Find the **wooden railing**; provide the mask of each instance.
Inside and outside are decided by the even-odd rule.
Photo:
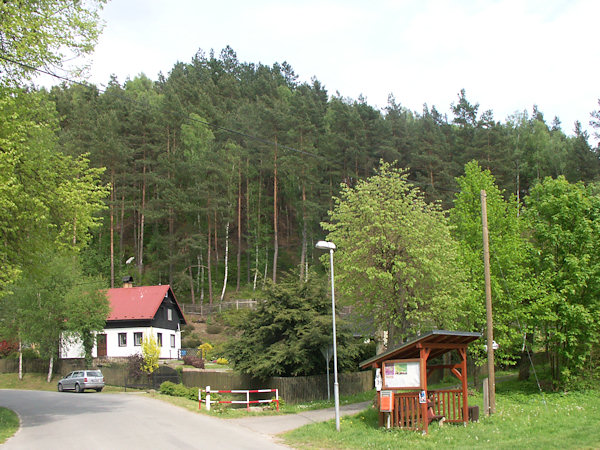
[[[425,425],[422,411],[422,406],[419,402],[419,392],[403,392],[395,391],[394,397],[393,426],[413,430],[425,430]],[[462,390],[456,389],[447,389],[445,390],[432,390],[428,391],[428,407],[432,406],[434,416],[443,416],[447,423],[463,423],[463,395]],[[425,420],[428,420],[425,414]]]
[[[463,422],[463,392],[459,389],[450,389],[446,390],[428,390],[429,398],[433,405],[433,410],[435,415],[440,415],[445,417],[445,421],[449,423],[459,423]]]
[[[394,399],[393,426],[413,430],[423,430],[425,425],[423,420],[421,406],[419,402],[419,392],[400,392],[396,391],[394,395]]]

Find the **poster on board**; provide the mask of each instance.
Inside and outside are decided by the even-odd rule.
[[[392,360],[383,362],[383,385],[384,389],[396,388],[399,389],[421,389],[420,366],[420,362],[418,359],[414,360]]]

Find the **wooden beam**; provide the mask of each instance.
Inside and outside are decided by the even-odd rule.
[[[433,349],[450,349],[448,350],[457,349],[463,349],[467,347],[467,345],[465,344],[456,344],[434,343],[419,343],[416,347],[420,349],[422,348]]]
[[[460,368],[461,366],[460,362],[459,364],[441,365],[428,366],[428,370],[441,369],[447,369]]]
[[[463,377],[461,372],[459,372],[456,368],[452,368],[452,372],[461,382],[463,381]]]

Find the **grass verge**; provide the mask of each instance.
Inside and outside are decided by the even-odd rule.
[[[429,427],[430,435],[424,436],[417,432],[396,429],[388,430],[378,427],[378,415],[376,410],[371,408],[353,417],[341,418],[340,433],[336,432],[333,421],[305,426],[282,435],[285,443],[295,448],[328,448],[345,449],[370,448],[377,449],[418,447],[423,448],[536,448],[600,448],[600,437],[597,432],[597,425],[600,412],[600,391],[540,394],[534,384],[509,381],[498,386],[496,396],[496,414],[490,417],[480,417],[479,423],[469,423],[467,427],[447,424],[441,427],[436,422]],[[476,393],[469,398],[469,404],[482,406],[483,400],[480,393]]]
[[[57,383],[64,375],[54,375],[50,383],[47,382],[47,375],[39,373],[27,373],[23,374],[23,379],[19,381],[18,374],[14,373],[0,373],[0,389],[16,389],[29,390],[52,391],[57,391]],[[121,387],[111,386],[106,385],[102,392],[106,392],[110,393],[121,392],[125,389]]]
[[[0,444],[5,442],[6,440],[14,435],[18,429],[20,424],[19,418],[15,412],[9,409],[0,406]]]
[[[281,403],[279,412],[276,411],[275,404],[268,404],[272,407],[254,408],[249,412],[244,407],[232,407],[232,405],[216,404],[211,406],[211,412],[207,411],[204,402],[200,411],[197,400],[190,400],[186,398],[164,395],[158,393],[147,393],[146,396],[164,401],[180,407],[182,407],[194,412],[198,412],[221,418],[239,418],[253,416],[265,416],[283,414],[294,414],[310,410],[329,408],[334,407],[333,399],[330,401],[325,400],[296,404]],[[374,391],[368,391],[359,394],[340,396],[340,405],[356,403],[373,400],[374,396]],[[236,399],[240,399],[239,395]]]

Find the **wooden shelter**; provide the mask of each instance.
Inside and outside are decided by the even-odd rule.
[[[383,406],[380,410],[380,426],[384,423],[385,411],[389,411],[390,425],[407,429],[421,430],[427,433],[431,419],[443,417],[446,423],[468,423],[467,359],[467,349],[469,344],[481,337],[481,333],[439,330],[435,330],[396,348],[361,362],[360,367],[380,369],[382,378],[380,391],[378,387],[378,404]],[[461,384],[459,389],[428,390],[427,379],[434,371],[448,369],[457,377]],[[429,365],[427,361],[453,351],[457,351],[460,363],[445,365]]]

